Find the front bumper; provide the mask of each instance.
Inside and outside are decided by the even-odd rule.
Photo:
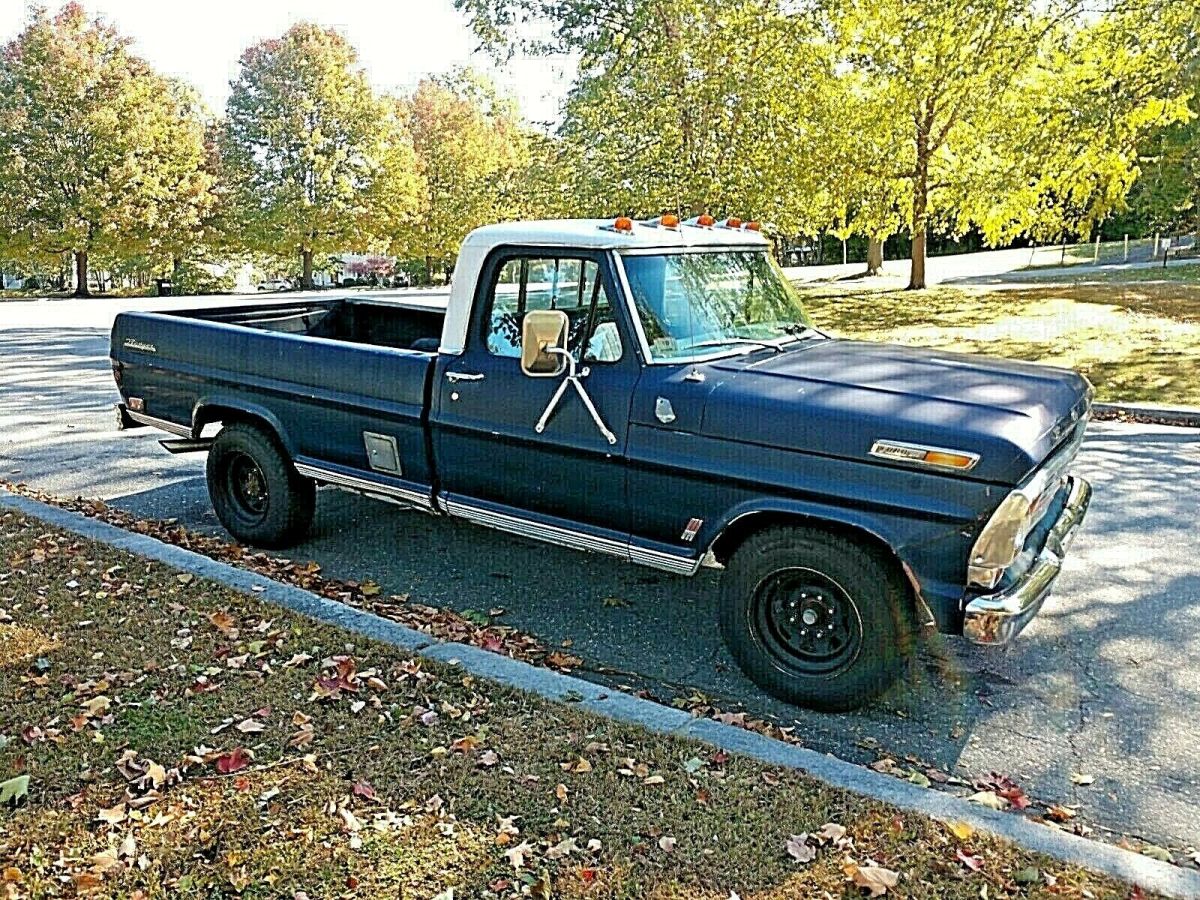
[[[996,646],[1010,643],[1039,611],[1061,569],[1067,549],[1084,517],[1092,496],[1092,487],[1080,476],[1068,476],[1066,501],[1047,535],[1044,546],[1025,575],[1013,584],[999,591],[972,599],[966,606],[963,628],[963,635],[973,643]]]

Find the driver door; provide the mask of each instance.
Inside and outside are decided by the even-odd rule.
[[[443,495],[453,503],[470,504],[475,501],[578,523],[627,534],[629,527],[624,463],[631,403],[640,368],[620,305],[613,301],[618,295],[607,254],[552,248],[513,248],[498,249],[482,269],[464,353],[442,359],[435,382],[435,448]],[[528,310],[559,309],[569,318],[568,347],[583,373],[581,383],[616,442],[610,444],[574,388],[568,385],[540,434],[534,428],[568,373],[534,378],[521,370],[522,319]]]

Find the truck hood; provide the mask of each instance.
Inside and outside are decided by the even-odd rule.
[[[912,469],[912,464],[873,457],[869,450],[878,439],[977,453],[981,460],[964,477],[1008,485],[1018,483],[1066,438],[1089,409],[1091,390],[1086,378],[1068,369],[893,345],[835,339],[813,340],[769,358],[758,353],[710,364],[712,386],[700,430],[707,435]]]

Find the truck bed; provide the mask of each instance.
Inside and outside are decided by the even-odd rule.
[[[431,381],[445,310],[431,303],[403,304],[343,298],[189,309],[159,313],[132,312],[119,315],[113,326],[111,352],[123,396],[133,412],[141,401],[140,416],[176,426],[172,430],[197,436],[205,424],[235,416],[257,416],[275,429],[296,463],[348,474],[365,473],[404,489],[424,489],[432,483],[427,430]],[[398,466],[381,467],[367,453],[365,435],[376,435],[395,443]]]
[[[444,307],[413,303],[409,304],[341,298],[265,305],[249,305],[178,311],[167,314],[275,332],[325,338],[340,341],[424,352],[437,352],[445,314]]]

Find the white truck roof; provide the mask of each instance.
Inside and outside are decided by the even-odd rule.
[[[677,228],[648,225],[634,219],[631,231],[614,230],[614,219],[560,219],[503,223],[484,226],[471,232],[462,243],[455,268],[440,349],[442,353],[457,355],[463,352],[476,285],[485,260],[494,249],[503,246],[523,246],[589,250],[683,250],[697,248],[741,247],[747,249],[764,249],[770,244],[759,231],[721,227],[701,227],[684,224]]]

